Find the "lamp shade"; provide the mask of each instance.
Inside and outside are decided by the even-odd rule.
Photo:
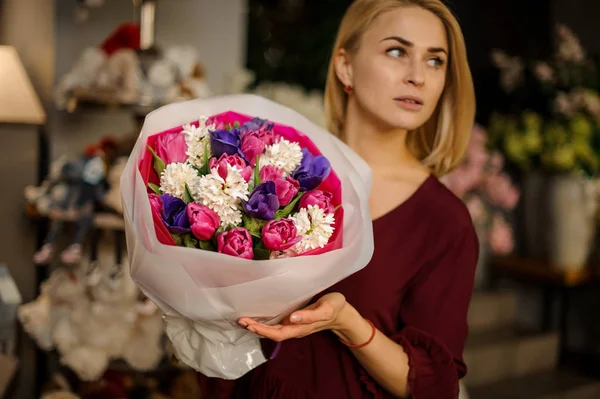
[[[11,46],[0,46],[0,123],[9,123],[44,124],[46,119],[46,114],[27,74],[23,66],[15,48]]]

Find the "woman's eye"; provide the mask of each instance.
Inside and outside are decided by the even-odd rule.
[[[387,50],[387,54],[393,57],[397,58],[401,57],[405,55],[405,53],[404,49],[397,47],[395,47]]]
[[[433,67],[436,68],[440,68],[444,65],[445,61],[440,58],[439,58],[436,57],[429,60],[428,59],[428,64]]]

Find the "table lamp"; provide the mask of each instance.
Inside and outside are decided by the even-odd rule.
[[[0,123],[15,124],[25,124],[37,126],[39,156],[38,173],[39,184],[43,180],[48,170],[49,158],[48,140],[45,128],[46,114],[27,74],[16,50],[13,46],[0,45]]]

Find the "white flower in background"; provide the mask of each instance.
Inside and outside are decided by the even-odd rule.
[[[299,144],[283,139],[281,139],[271,146],[266,146],[264,154],[260,158],[259,163],[261,168],[268,165],[274,166],[284,171],[284,177],[289,175],[296,169],[297,169],[301,162],[303,157],[302,150]]]
[[[280,82],[261,82],[255,89],[250,89],[249,85],[256,80],[256,74],[248,69],[239,69],[234,71],[229,75],[228,84],[228,91],[230,94],[247,93],[252,93],[274,101],[296,111],[321,127],[326,128],[326,121],[323,97],[323,92],[318,90],[314,90],[307,93],[301,86]]]
[[[297,229],[299,235],[303,236],[302,240],[290,249],[297,254],[318,248],[324,247],[329,241],[334,231],[333,223],[335,222],[334,213],[325,214],[324,210],[317,206],[309,205],[307,208],[303,208],[291,217]]]
[[[203,166],[205,144],[209,152],[208,157],[212,156],[210,149],[210,131],[217,129],[214,124],[206,125],[208,118],[204,117],[199,117],[199,127],[188,124],[183,126],[182,134],[185,134],[186,142],[188,148],[186,154],[188,157],[188,162],[199,169]]]
[[[554,108],[555,112],[565,116],[570,117],[574,116],[576,109],[577,104],[573,102],[571,98],[568,93],[564,92],[559,92],[555,100],[554,104]]]
[[[543,83],[553,83],[555,79],[554,71],[546,62],[540,62],[536,64],[534,72],[538,80]]]
[[[494,49],[491,54],[492,63],[501,71],[500,80],[501,86],[505,92],[510,93],[522,82],[525,65],[523,61],[520,57],[511,57],[502,51],[497,49]]]
[[[576,35],[565,25],[561,24],[557,25],[558,44],[557,57],[559,60],[571,62],[580,63],[585,60],[585,53]]]
[[[161,174],[160,179],[160,187],[162,192],[183,199],[185,191],[185,185],[187,184],[193,194],[196,191],[200,181],[200,177],[195,169],[190,165],[186,163],[170,163],[165,168]]]
[[[241,200],[248,200],[248,184],[237,169],[228,164],[227,169],[227,178],[223,179],[219,174],[217,168],[213,168],[210,174],[201,177],[196,190],[193,195],[198,203],[208,207],[217,213],[221,219],[221,225],[225,227],[231,225],[238,226],[242,221],[242,213],[239,207]]]

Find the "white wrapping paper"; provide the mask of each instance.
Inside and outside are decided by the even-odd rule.
[[[121,178],[121,185],[131,277],[140,288],[165,313],[166,333],[173,344],[176,356],[183,362],[209,377],[236,379],[266,361],[262,353],[258,336],[239,326],[236,321],[243,316],[259,318],[270,323],[276,323],[320,292],[362,268],[369,262],[373,251],[372,223],[368,203],[371,179],[371,172],[366,163],[339,140],[298,113],[261,97],[250,95],[234,95],[207,99],[199,99],[165,106],[148,115]],[[344,210],[343,235],[343,248],[320,255],[262,261],[248,260],[197,249],[168,246],[159,243],[155,234],[146,188],[138,169],[138,165],[149,136],[203,117],[225,112],[232,111],[269,120],[291,126],[308,136],[330,162],[342,184],[342,203]]]

